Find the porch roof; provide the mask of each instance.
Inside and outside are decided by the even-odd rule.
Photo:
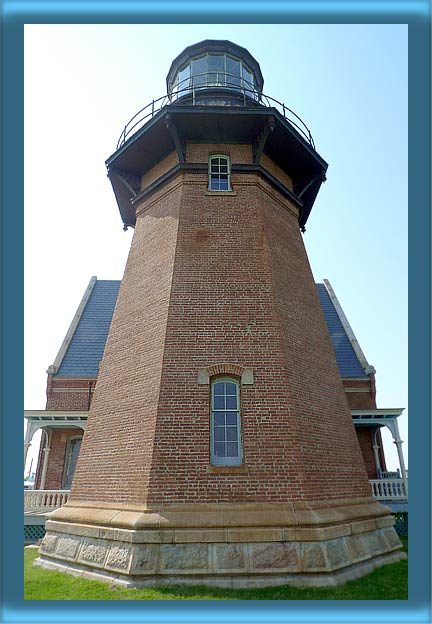
[[[27,425],[25,439],[25,444],[30,442],[36,430],[46,427],[53,428],[76,428],[85,429],[89,411],[65,411],[43,410],[24,410],[24,416],[27,421]]]
[[[369,426],[373,425],[380,426],[389,426],[390,421],[394,421],[403,414],[404,408],[382,408],[378,409],[373,409],[363,410],[359,409],[350,411],[355,425],[360,426]]]

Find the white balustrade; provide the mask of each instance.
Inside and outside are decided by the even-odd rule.
[[[373,496],[378,500],[385,501],[395,500],[404,501],[408,500],[408,482],[403,479],[379,479],[377,480],[370,480],[371,487]]]
[[[32,511],[37,512],[51,511],[65,504],[68,498],[69,490],[24,490],[24,512]]]

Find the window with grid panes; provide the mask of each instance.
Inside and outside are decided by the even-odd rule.
[[[211,464],[215,465],[232,466],[241,465],[242,461],[242,452],[240,422],[240,392],[239,383],[235,380],[231,378],[221,378],[213,381],[211,387]]]
[[[229,157],[218,155],[209,157],[209,190],[216,191],[227,191],[231,190],[230,183],[230,166]]]

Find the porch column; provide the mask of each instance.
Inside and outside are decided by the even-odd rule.
[[[24,445],[24,473],[25,471],[26,461],[28,453],[29,447],[30,449],[31,443],[29,442],[25,442]]]
[[[43,450],[44,455],[42,469],[40,485],[40,489],[43,490],[45,489],[46,474],[47,470],[49,453],[50,449],[49,443],[50,444],[52,430],[48,430],[42,429],[42,430],[45,435],[45,446]]]
[[[33,424],[29,421],[27,420],[25,436],[24,443],[24,473],[25,471],[26,461],[27,459],[28,451],[31,445],[31,440],[33,436],[35,430]]]
[[[408,495],[408,483],[406,471],[402,449],[402,445],[403,441],[401,440],[397,421],[395,418],[394,423],[394,429],[393,433],[394,437],[394,443],[397,449],[400,467],[402,478],[404,482],[406,494]]]
[[[398,428],[396,423],[396,431],[397,435],[394,440],[394,444],[396,445],[398,454],[399,461],[401,472],[402,477],[405,481],[407,478],[406,471],[403,454],[402,449],[402,444],[403,442],[400,437]]]

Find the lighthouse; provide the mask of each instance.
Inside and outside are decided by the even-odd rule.
[[[373,498],[332,345],[303,242],[303,233],[328,167],[317,151],[311,132],[296,113],[263,92],[264,81],[259,64],[247,50],[231,42],[208,40],[187,47],[172,63],[167,76],[167,95],[148,104],[123,128],[115,152],[105,161],[124,227],[135,231],[112,319],[68,502],[50,515],[37,564],[129,586],[181,583],[242,587],[283,584],[319,586],[341,583],[403,557],[390,512]]]

